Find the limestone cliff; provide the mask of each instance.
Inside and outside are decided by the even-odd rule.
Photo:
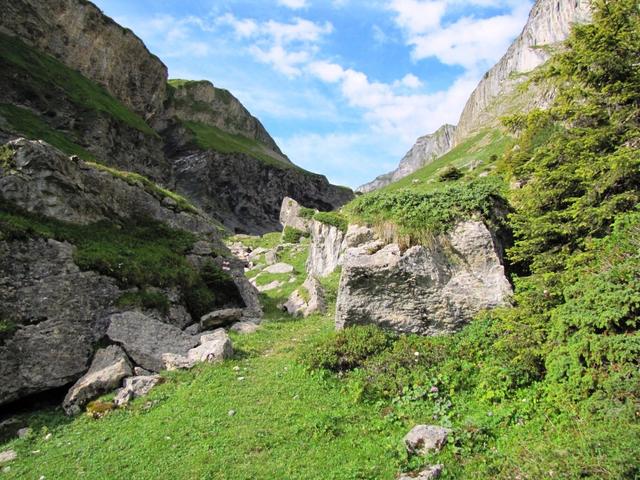
[[[577,22],[584,22],[590,19],[590,0],[538,0],[531,11],[528,21],[519,37],[515,40],[501,60],[490,70],[485,75],[467,102],[460,119],[453,140],[454,146],[459,144],[473,133],[479,130],[496,124],[501,114],[506,113],[499,105],[499,97],[511,94],[516,86],[525,78],[525,74],[545,63],[550,58],[552,46],[566,39],[573,24]],[[524,108],[543,106],[550,100],[548,92],[538,91],[521,99],[525,101]]]
[[[2,15],[0,31],[20,38],[27,43],[59,59],[64,63],[99,84],[135,112],[146,118],[152,117],[161,111],[166,89],[167,68],[160,60],[149,52],[142,41],[131,31],[122,27],[105,15],[93,4],[84,0],[0,0]]]
[[[397,169],[392,172],[379,176],[373,181],[358,188],[357,191],[364,193],[378,189],[407,176],[427,165],[446,153],[451,149],[456,127],[451,125],[444,125],[434,133],[419,138],[416,143],[406,155],[402,159]]]

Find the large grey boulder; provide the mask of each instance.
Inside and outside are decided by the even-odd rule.
[[[113,342],[121,345],[133,361],[138,365],[150,371],[159,372],[164,368],[162,357],[164,353],[185,354],[192,348],[198,344],[198,338],[186,334],[176,327],[158,321],[138,312],[126,312],[119,314],[114,314],[109,319],[110,323],[107,332],[108,338]]]
[[[14,332],[4,333],[0,341],[0,405],[33,394],[64,386],[76,381],[86,372],[93,356],[95,343],[104,335],[107,327],[106,317],[115,310],[114,303],[121,293],[114,280],[91,272],[81,272],[72,259],[75,250],[72,245],[51,240],[33,239],[0,242],[0,318],[16,326]]]
[[[241,320],[243,316],[243,309],[235,308],[230,309],[222,309],[211,312],[201,317],[200,325],[203,330],[211,329],[230,325]]]
[[[444,427],[428,425],[417,425],[405,436],[404,441],[407,450],[409,454],[413,454],[425,456],[432,452],[437,452],[441,450],[446,443],[449,435],[451,431]]]
[[[118,346],[113,345],[97,351],[88,372],[71,387],[63,402],[63,408],[68,415],[72,415],[80,413],[82,409],[88,402],[102,394],[106,393],[119,387],[123,378],[133,375],[133,370],[128,358],[123,350]]]
[[[290,315],[307,317],[316,313],[324,313],[327,307],[322,286],[318,280],[314,277],[310,276],[305,281],[302,286],[291,294],[284,306],[286,310]]]
[[[397,244],[391,244],[379,249],[380,243],[367,244],[347,250],[344,255],[342,274],[337,302],[336,321],[337,329],[353,325],[371,323],[403,333],[413,333],[425,335],[437,335],[455,332],[482,310],[508,305],[512,291],[501,260],[501,247],[483,222],[471,220],[459,224],[448,233],[439,237],[429,246],[415,246],[403,252]]]
[[[280,213],[280,224],[284,227],[290,227],[295,228],[304,232],[309,232],[311,220],[301,216],[301,212],[302,206],[295,200],[289,197],[285,197],[282,202]]]
[[[277,263],[267,267],[263,271],[264,273],[277,274],[285,274],[294,272],[294,268],[292,265],[285,263]]]

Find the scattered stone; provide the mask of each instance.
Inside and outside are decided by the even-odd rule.
[[[401,474],[397,480],[434,480],[440,477],[444,468],[443,465],[433,465],[435,466],[430,466],[415,475],[411,474]]]
[[[205,334],[200,337],[201,345],[192,349],[185,355],[165,354],[163,358],[167,370],[188,369],[192,368],[196,363],[206,362],[210,363],[220,361],[229,358],[233,355],[233,349],[231,341],[228,335],[224,329],[220,329],[212,333]]]
[[[276,264],[278,261],[278,256],[275,250],[271,250],[266,253],[265,254],[265,263],[269,266]]]
[[[426,455],[432,451],[440,451],[445,444],[447,440],[450,430],[439,426],[423,425],[419,425],[415,427],[405,436],[404,441],[407,451],[411,454]]]
[[[176,327],[157,321],[138,312],[124,312],[126,313],[111,315],[107,335],[110,340],[121,345],[135,363],[147,370],[159,372],[164,366],[162,358],[163,354],[168,353],[183,355],[198,344],[198,339],[185,333]]]
[[[53,436],[53,434],[51,433],[49,433],[45,435],[44,439],[45,441],[49,441]]]
[[[264,273],[277,274],[286,274],[294,272],[294,268],[292,265],[285,263],[276,263],[264,269]]]
[[[320,283],[314,276],[309,276],[305,281],[300,289],[295,290],[289,297],[283,307],[290,315],[307,317],[315,313],[324,313],[326,310],[326,302],[324,298],[324,293]]]
[[[8,451],[0,452],[0,465],[6,463],[13,461],[13,460],[17,459],[17,453],[13,450],[6,450]]]
[[[243,314],[243,310],[239,308],[232,308],[230,309],[224,309],[211,312],[201,317],[200,325],[203,330],[227,326],[241,320]]]
[[[32,434],[32,429],[27,427],[26,427],[18,430],[17,433],[18,438],[23,439],[31,436]]]
[[[234,410],[229,410],[228,415],[230,417],[234,416],[236,415],[236,411]]]
[[[230,330],[240,334],[250,334],[256,332],[260,327],[256,324],[251,322],[247,322],[243,321],[244,322],[238,322],[231,326]]]
[[[162,382],[162,378],[158,375],[150,375],[148,376],[136,376],[125,379],[123,387],[118,392],[114,400],[115,405],[121,407],[127,404],[135,398],[146,395],[152,388]]]
[[[133,372],[132,367],[124,351],[119,346],[113,345],[97,351],[88,372],[74,384],[68,392],[63,402],[63,407],[67,415],[74,415],[80,413],[85,405],[93,399],[120,386],[122,379],[126,377],[131,376]]]
[[[274,281],[266,285],[257,286],[257,290],[261,293],[274,290],[279,288],[282,287],[283,283],[281,281],[275,280]]]

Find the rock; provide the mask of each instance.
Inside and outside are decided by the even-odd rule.
[[[380,176],[371,182],[359,187],[356,191],[364,193],[378,189],[397,181],[413,173],[434,161],[448,152],[453,147],[453,139],[456,127],[452,125],[444,125],[432,134],[424,136],[419,138],[411,149],[402,159],[397,169],[392,172]]]
[[[201,318],[200,325],[203,330],[204,330],[226,326],[232,324],[241,320],[243,314],[243,310],[238,308],[234,308],[230,309],[224,309],[211,312],[205,315]]]
[[[436,239],[431,246],[415,246],[403,253],[395,243],[379,250],[368,244],[345,251],[336,311],[336,327],[341,328],[353,325],[372,323],[403,333],[430,335],[448,334],[457,331],[481,310],[509,305],[512,290],[501,262],[500,246],[482,222],[470,220],[459,224],[448,233]]]
[[[150,375],[148,376],[136,376],[125,379],[123,387],[118,392],[114,400],[114,405],[121,407],[127,404],[132,400],[141,396],[148,394],[151,389],[163,381],[159,375]]]
[[[192,368],[195,364],[205,362],[211,363],[221,361],[233,356],[233,349],[231,341],[224,329],[219,329],[212,333],[203,334],[200,338],[201,345],[190,350],[186,355],[166,354],[163,357],[167,370],[188,369]]]
[[[350,224],[346,233],[341,250],[346,250],[346,248],[353,248],[375,241],[375,233],[371,228],[354,224]]]
[[[202,329],[199,323],[198,323],[191,325],[184,329],[184,333],[191,335],[196,335],[202,331]]]
[[[74,247],[54,240],[30,239],[0,242],[0,302],[4,319],[19,327],[12,333],[5,334],[0,344],[0,405],[37,393],[64,386],[75,382],[86,372],[94,352],[94,344],[104,335],[107,325],[105,319],[113,310],[113,303],[121,295],[115,280],[92,272],[81,272],[73,261]]]
[[[22,438],[20,439],[26,438],[32,435],[32,429],[27,427],[26,427],[18,430],[17,433],[18,438]]]
[[[306,268],[309,275],[320,277],[324,277],[332,273],[337,268],[340,263],[345,235],[341,230],[336,227],[315,220],[311,222],[311,241]]]
[[[232,331],[241,334],[249,334],[254,333],[260,328],[257,324],[250,322],[239,322],[232,325],[230,329]]]
[[[434,480],[440,477],[444,468],[443,465],[433,465],[435,466],[430,466],[415,475],[403,474],[397,478],[399,480]]]
[[[63,402],[63,407],[67,415],[74,415],[80,413],[83,407],[90,401],[101,395],[119,387],[123,378],[133,375],[133,370],[128,358],[123,350],[118,346],[113,345],[97,351],[88,372],[71,387]]]
[[[140,367],[134,367],[133,374],[134,372],[134,376],[148,376],[153,375],[153,372],[150,371],[142,368]]]
[[[161,371],[164,365],[162,355],[166,353],[170,353],[182,355],[198,344],[198,339],[186,334],[176,327],[157,321],[138,312],[126,312],[121,314],[114,314],[109,319],[110,323],[106,334],[110,340],[121,345],[133,361],[138,365],[148,370],[156,372]]]
[[[17,453],[13,450],[9,450],[1,452],[0,453],[0,465],[7,463],[8,463],[17,459]]]
[[[411,430],[404,438],[404,443],[409,454],[413,454],[425,456],[433,451],[437,452],[440,451],[447,441],[450,430],[439,426],[423,425],[418,425]]]
[[[277,280],[273,280],[275,281],[269,283],[269,284],[257,286],[257,290],[261,293],[274,290],[282,287],[283,286],[283,282]]]
[[[284,308],[290,315],[307,317],[316,313],[324,313],[327,307],[322,286],[316,278],[311,276],[306,279],[301,288],[296,290],[289,296],[288,301],[284,304]]]
[[[13,439],[24,426],[24,422],[17,417],[10,417],[0,422],[0,442],[8,441]]]
[[[271,250],[266,253],[265,254],[265,263],[269,266],[276,264],[278,261],[278,256],[275,250]]]
[[[236,415],[236,411],[234,410],[229,410],[228,412],[228,416],[231,417],[232,417]]]
[[[230,269],[228,272],[231,276],[236,287],[243,305],[242,316],[243,320],[251,319],[260,323],[263,316],[263,312],[258,290],[256,288],[245,275],[242,263],[236,260],[230,263]],[[215,261],[222,261],[218,257]]]
[[[294,268],[292,265],[285,263],[276,263],[264,269],[263,272],[273,274],[286,274],[294,272]]]
[[[289,197],[284,197],[280,210],[280,223],[284,229],[288,226],[304,232],[310,232],[310,219],[302,217],[300,214],[302,207],[297,201]]]

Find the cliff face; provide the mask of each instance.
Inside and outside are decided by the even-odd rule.
[[[99,84],[132,110],[145,118],[152,117],[160,112],[165,97],[167,73],[167,67],[147,50],[143,42],[130,31],[122,27],[106,16],[92,3],[82,0],[0,0],[2,13],[1,31],[20,38],[27,43],[59,59],[64,63]]]
[[[531,11],[529,19],[522,32],[499,62],[487,73],[472,94],[463,111],[454,136],[454,146],[459,144],[471,134],[487,126],[496,123],[500,114],[500,109],[495,110],[491,108],[497,97],[509,95],[524,78],[523,74],[530,72],[544,63],[551,57],[550,47],[566,39],[573,23],[589,21],[591,12],[588,0],[538,0]],[[539,91],[527,96],[525,108],[543,106],[549,101],[550,95],[546,92]]]
[[[364,193],[378,189],[407,176],[427,165],[446,153],[451,149],[456,127],[451,125],[444,125],[433,134],[420,137],[412,148],[402,159],[397,169],[390,173],[379,176],[373,181],[358,188],[357,191]]]

